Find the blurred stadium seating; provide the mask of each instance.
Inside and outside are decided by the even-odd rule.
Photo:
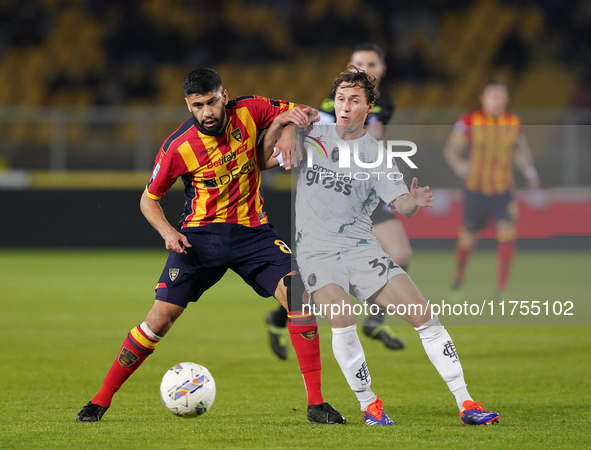
[[[315,105],[325,96],[332,78],[346,64],[350,48],[361,41],[377,41],[387,52],[388,72],[381,89],[388,89],[397,103],[396,124],[451,124],[460,112],[476,106],[481,86],[492,77],[507,82],[512,95],[512,106],[531,124],[588,124],[591,101],[591,39],[587,39],[591,23],[591,12],[584,1],[524,0],[517,1],[487,0],[362,1],[356,0],[230,0],[118,1],[108,0],[4,0],[0,7],[0,168],[50,170],[148,170],[159,143],[183,117],[181,82],[184,73],[203,64],[217,68],[231,96],[253,93]]]

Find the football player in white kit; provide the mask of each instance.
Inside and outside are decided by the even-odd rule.
[[[360,302],[378,305],[390,312],[395,312],[415,327],[430,360],[455,397],[462,423],[472,425],[490,424],[499,421],[499,414],[486,410],[469,396],[458,356],[450,336],[410,278],[383,250],[373,235],[370,215],[381,199],[405,217],[411,217],[421,207],[430,207],[433,203],[433,195],[429,187],[419,187],[417,178],[413,178],[409,192],[393,159],[387,157],[381,145],[364,130],[363,125],[366,117],[373,107],[376,93],[376,79],[351,65],[334,80],[336,126],[316,125],[297,132],[298,144],[294,143],[294,148],[302,147],[308,159],[299,164],[296,199],[296,239],[297,261],[304,284],[315,305],[328,319],[332,328],[332,344],[335,357],[346,379],[359,401],[366,425],[394,425],[385,412],[382,402],[371,390],[371,377],[357,333],[355,315],[348,293],[354,294]],[[279,163],[289,170],[298,164],[292,158],[292,136],[296,135],[291,125],[285,129],[272,125],[264,141],[267,156],[275,144]]]

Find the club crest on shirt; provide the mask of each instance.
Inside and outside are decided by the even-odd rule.
[[[238,141],[238,142],[242,143],[242,136],[241,131],[238,127],[231,132],[232,137]]]
[[[139,358],[139,356],[138,356],[130,350],[124,347],[121,351],[118,357],[118,361],[121,367],[128,367],[133,365]]]
[[[332,162],[338,162],[339,160],[339,152],[338,147],[334,147],[336,148],[333,148],[331,154],[331,158]]]
[[[312,287],[316,285],[317,279],[315,274],[313,273],[311,274],[310,274],[307,280],[308,284],[308,285]]]
[[[179,269],[177,268],[170,268],[169,271],[169,276],[172,281],[174,281],[177,277],[179,273]]]

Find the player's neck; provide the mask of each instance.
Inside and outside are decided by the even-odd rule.
[[[496,114],[490,111],[483,108],[482,107],[482,112],[486,115],[492,117],[492,118],[497,119],[502,116],[506,113],[506,110],[501,111],[497,113]]]
[[[357,139],[361,137],[365,134],[365,131],[362,124],[353,126],[349,125],[340,125],[337,121],[337,125],[335,128],[338,135],[344,141]]]

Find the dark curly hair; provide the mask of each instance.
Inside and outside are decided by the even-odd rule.
[[[356,67],[352,65],[349,65],[346,70],[340,73],[338,77],[333,82],[333,86],[332,95],[335,96],[338,87],[344,88],[361,87],[364,91],[366,95],[367,103],[373,103],[377,97],[376,85],[377,81],[375,77],[365,72],[361,71]]]
[[[216,91],[222,87],[222,82],[220,76],[214,69],[208,68],[199,68],[188,73],[183,80],[183,86],[185,97],[188,97],[192,94],[202,95]]]

